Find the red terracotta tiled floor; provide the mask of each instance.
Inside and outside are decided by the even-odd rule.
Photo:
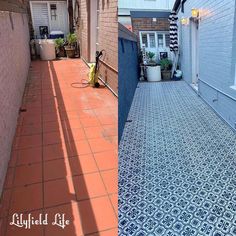
[[[27,82],[22,107],[27,110],[19,115],[16,133],[0,205],[0,236],[7,236],[80,236],[84,235],[105,236],[117,236],[117,171],[118,167],[117,146],[117,98],[106,88],[102,87],[95,89],[90,87],[82,88],[74,88],[71,84],[86,79],[89,71],[86,65],[79,59],[48,62],[38,61],[33,62],[30,71],[30,75]],[[13,213],[22,213],[25,218],[28,213],[37,218],[40,213],[48,215],[48,226],[32,226],[31,230],[23,229],[9,224]],[[64,213],[70,224],[63,229],[51,224],[56,213]]]

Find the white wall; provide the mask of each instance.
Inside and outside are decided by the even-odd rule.
[[[138,10],[146,9],[153,10],[164,9],[169,10],[167,9],[172,9],[173,5],[175,1],[176,0],[119,0],[118,2],[118,6],[121,10],[121,8],[132,9],[140,9]]]
[[[65,36],[69,33],[69,26],[68,17],[67,2],[65,1],[30,1],[30,5],[31,11],[32,21],[34,30],[34,34],[36,38],[40,38],[39,30],[39,26],[48,26],[49,34],[50,32],[51,31],[61,31],[63,32]],[[51,20],[50,9],[50,3],[56,4],[57,6],[57,17],[56,21]]]
[[[18,112],[21,105],[22,97],[24,90],[30,63],[29,40],[28,18],[26,14],[16,13],[11,13],[12,17],[12,25],[10,19],[9,12],[4,11],[0,11],[0,38],[1,44],[0,67],[0,193],[2,188],[5,174],[7,169],[8,162],[10,157],[12,141],[15,134],[16,124],[18,116]]]
[[[200,80],[199,85],[199,95],[210,105],[233,127],[235,127],[236,119],[236,101],[230,98],[230,96],[236,100],[236,90],[234,90],[230,87],[235,83],[235,74],[234,67],[236,60],[235,44],[236,32],[235,28],[236,24],[235,10],[236,4],[235,0],[210,0],[206,1],[198,0],[192,0],[185,3],[185,10],[183,14],[180,10],[178,17],[191,17],[191,8],[198,8],[200,11],[199,36],[199,76]],[[180,55],[181,69],[183,72],[184,78],[188,83],[192,83],[192,75],[191,68],[192,64],[191,55],[191,24],[180,26]],[[205,81],[206,83],[200,82]]]
[[[199,25],[199,77],[219,89],[223,89],[232,95],[236,97],[236,92],[232,92],[229,85],[233,85],[234,79],[232,74],[233,46],[234,27],[235,25],[234,19],[235,9],[235,0],[210,0],[204,2],[200,0],[193,0],[185,2],[185,12],[183,13],[179,12],[178,17],[191,17],[191,8],[195,7],[199,9],[201,19]],[[181,26],[182,30],[180,36],[181,40],[181,60],[184,73],[187,80],[190,81],[191,79],[191,24]]]

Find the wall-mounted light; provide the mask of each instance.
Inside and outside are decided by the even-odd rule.
[[[192,17],[194,18],[198,18],[199,16],[199,9],[193,8],[191,11]]]
[[[185,17],[181,18],[181,24],[184,25],[188,25],[188,18],[183,18]]]

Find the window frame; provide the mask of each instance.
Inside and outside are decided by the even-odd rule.
[[[51,21],[53,20],[57,21],[55,20],[58,20],[58,7],[56,2],[54,2],[50,3],[52,2],[49,3],[50,15]],[[52,5],[53,7],[55,4],[55,8],[52,9]]]
[[[144,48],[160,48],[162,47],[159,47],[158,42],[158,34],[162,34],[163,36],[163,48],[168,48],[170,47],[166,45],[166,34],[169,34],[169,31],[146,31],[142,30],[144,31],[139,31],[139,36],[141,49],[143,47],[142,34],[147,34],[147,47]],[[150,35],[148,34],[152,34],[154,33],[155,35],[155,47],[149,47],[151,46],[150,43]]]

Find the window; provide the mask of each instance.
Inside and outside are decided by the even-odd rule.
[[[170,45],[170,35],[169,34],[165,34],[165,39],[166,47],[169,47]]]
[[[145,46],[145,47],[150,49],[148,50],[156,50],[157,48],[164,49],[168,48],[170,44],[170,37],[169,32],[164,32],[146,31],[142,31],[144,32],[140,32],[140,43],[141,47]]]
[[[145,47],[148,47],[147,34],[146,33],[142,33],[141,38],[142,42],[142,46],[145,45]]]
[[[164,45],[164,39],[163,34],[158,34],[158,47],[162,47],[163,49]]]
[[[155,37],[155,33],[149,33],[150,49],[151,48],[155,48],[156,46]]]
[[[50,4],[51,18],[51,20],[56,20],[57,18],[57,8],[56,4]]]

